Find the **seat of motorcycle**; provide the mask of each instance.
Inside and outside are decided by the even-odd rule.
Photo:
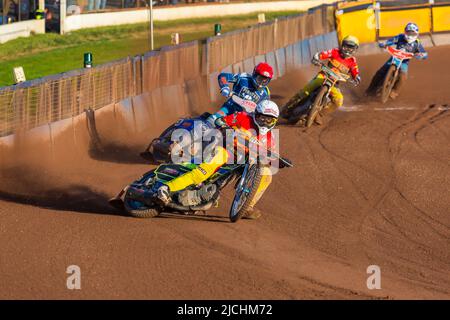
[[[207,112],[203,112],[205,113],[201,114],[199,118],[203,119],[204,120],[205,120],[212,115],[210,114],[212,113]]]

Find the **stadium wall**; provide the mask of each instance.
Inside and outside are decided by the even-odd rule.
[[[33,34],[40,34],[45,33],[45,20],[27,20],[25,21],[17,22],[9,24],[0,25],[0,43],[4,43],[11,40],[21,37],[27,37]]]

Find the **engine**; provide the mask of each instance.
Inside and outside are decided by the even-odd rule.
[[[198,189],[192,190],[184,190],[178,193],[178,201],[181,205],[186,206],[197,206],[208,202],[212,200],[217,190],[217,186],[214,184],[209,184],[205,185],[202,185],[202,187]]]

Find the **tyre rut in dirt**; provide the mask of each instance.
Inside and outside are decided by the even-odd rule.
[[[134,217],[141,218],[152,218],[157,216],[161,213],[158,209],[151,207],[149,207],[142,203],[134,200],[129,197],[128,190],[124,197],[124,206],[127,213]]]
[[[391,65],[383,81],[381,92],[381,101],[383,104],[387,102],[391,93],[392,90],[395,84],[396,80],[395,74],[396,68],[394,65]]]
[[[232,203],[230,210],[230,218],[231,222],[236,222],[247,214],[249,213],[250,205],[255,196],[262,177],[260,168],[257,164],[250,166],[244,185],[241,190],[237,191]]]
[[[328,89],[325,85],[320,90],[316,97],[309,113],[308,116],[306,124],[307,128],[311,127],[317,115],[321,109],[324,95],[325,95]]]

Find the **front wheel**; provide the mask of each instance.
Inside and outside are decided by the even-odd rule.
[[[387,102],[391,93],[392,90],[396,82],[397,76],[396,71],[396,67],[395,65],[391,65],[387,72],[383,81],[382,87],[381,90],[381,101],[383,104]]]
[[[318,114],[322,109],[325,96],[328,91],[328,87],[326,86],[322,86],[319,90],[318,94],[317,94],[311,107],[310,111],[306,120],[306,127],[309,128],[314,122],[314,121]]]
[[[157,216],[160,214],[160,210],[153,207],[150,207],[143,203],[130,197],[129,190],[125,194],[123,203],[125,209],[128,214],[134,217],[141,218],[152,218]]]
[[[250,206],[252,201],[256,195],[257,190],[262,178],[260,168],[257,164],[248,166],[248,170],[245,170],[240,180],[236,189],[236,193],[230,210],[230,218],[231,222],[236,222],[247,214],[251,208]]]

